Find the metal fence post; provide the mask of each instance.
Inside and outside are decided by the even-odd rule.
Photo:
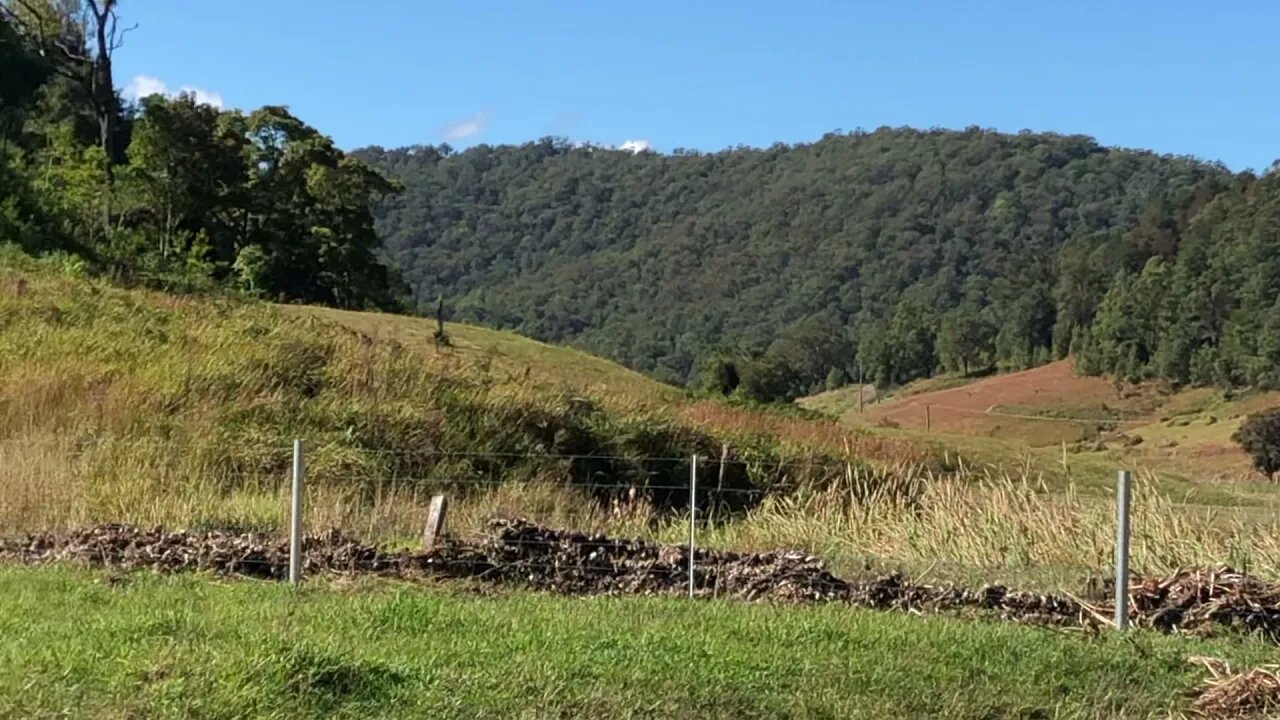
[[[1114,622],[1117,630],[1125,630],[1128,625],[1128,601],[1130,534],[1131,471],[1122,470],[1118,472],[1117,484],[1116,537],[1115,560],[1115,609]]]
[[[698,455],[694,453],[691,460],[690,494],[689,547],[688,576],[688,587],[689,597],[693,599],[695,592],[695,565],[696,543],[696,502]]]
[[[289,582],[294,585],[301,581],[302,550],[302,519],[303,505],[302,500],[305,468],[304,463],[302,440],[294,439],[293,450],[290,529],[289,554]]]

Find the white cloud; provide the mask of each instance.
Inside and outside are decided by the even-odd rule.
[[[157,78],[145,75],[136,75],[125,87],[122,94],[136,101],[154,95],[166,95],[168,91],[165,83]]]
[[[222,96],[217,92],[190,86],[183,86],[178,92],[193,94],[197,103],[207,104],[219,109],[224,108],[224,102]]]
[[[650,140],[640,139],[624,141],[619,147],[620,150],[636,153],[647,151],[653,149]]]
[[[220,93],[192,86],[183,86],[175,92],[171,92],[165,82],[155,77],[144,75],[137,75],[126,85],[123,91],[124,96],[136,101],[154,95],[162,95],[171,97],[184,93],[193,95],[197,103],[206,104],[220,109],[224,107],[224,101]]]
[[[446,140],[455,142],[465,140],[478,135],[486,129],[489,120],[487,112],[481,111],[472,116],[445,126],[443,135]]]

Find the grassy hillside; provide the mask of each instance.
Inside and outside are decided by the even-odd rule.
[[[464,362],[468,372],[481,371],[497,378],[499,382],[513,384],[541,383],[545,386],[556,386],[591,395],[609,402],[622,401],[650,407],[679,402],[685,397],[681,390],[580,350],[540,342],[509,332],[460,323],[445,323],[450,344],[440,347],[434,340],[435,322],[411,316],[349,311],[313,306],[280,306],[280,310],[303,318],[318,318],[355,331],[374,342],[391,341],[422,353],[433,362]]]
[[[1042,475],[1016,453],[1004,455],[965,445],[966,436],[879,429],[854,430],[801,413],[698,400],[604,361],[481,328],[450,325],[455,344],[444,349],[428,341],[432,321],[119,289],[75,274],[75,267],[9,257],[0,267],[0,523],[7,532],[119,521],[186,527],[230,527],[278,532],[284,527],[291,440],[307,440],[309,528],[339,527],[373,540],[411,541],[419,535],[430,493],[446,490],[454,500],[449,526],[465,535],[493,514],[525,516],[545,523],[681,542],[688,532],[683,507],[691,453],[702,454],[705,497],[732,498],[738,488],[779,489],[779,495],[704,529],[703,544],[744,549],[794,547],[821,554],[843,571],[894,566],[965,580],[1021,580],[1071,589],[1109,562],[1113,509],[1102,485],[1078,493],[1073,472]],[[1236,485],[1227,497],[1186,501],[1187,484],[1143,473],[1134,547],[1134,568],[1157,573],[1183,564],[1230,561],[1273,570],[1280,537],[1270,488]],[[648,485],[635,501],[610,488]]]
[[[247,301],[123,290],[79,275],[75,262],[36,261],[8,252],[0,269],[0,521],[10,530],[101,520],[279,527],[279,493],[289,468],[291,439],[304,437],[316,520],[382,534],[412,536],[421,525],[421,499],[431,488],[539,484],[571,493],[572,484],[677,486],[688,481],[688,457],[695,452],[733,463],[723,481],[734,488],[805,482],[848,471],[843,461],[884,467],[898,446],[843,429],[833,422],[691,400],[683,393],[596,357],[477,327],[449,325],[453,345],[439,348],[430,339],[432,321]]]
[[[291,717],[700,717],[933,717],[1165,718],[1190,710],[1190,694],[1206,673],[1186,660],[1197,654],[1223,658],[1239,669],[1270,660],[1275,649],[1265,642],[1140,635],[1095,638],[1023,626],[848,609],[836,606],[805,608],[645,598],[562,598],[521,594],[486,598],[393,585],[313,586],[300,593],[279,585],[254,582],[214,583],[198,577],[102,576],[68,569],[0,569],[0,716],[13,717],[75,716],[176,718]]]

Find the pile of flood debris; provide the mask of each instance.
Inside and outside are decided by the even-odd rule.
[[[409,578],[464,578],[569,594],[687,595],[690,580],[689,547],[548,528],[523,520],[496,519],[474,540],[446,539],[430,551],[391,550],[364,544],[335,530],[305,538],[303,545],[303,567],[305,574],[378,574]],[[912,583],[899,574],[847,581],[830,573],[819,558],[799,552],[744,553],[699,549],[693,559],[693,584],[697,596],[812,603],[833,602],[872,608],[924,612],[970,610],[1015,621],[1070,627],[1098,627],[1109,623],[1112,608],[1072,596],[1018,592],[996,585],[977,588]],[[34,564],[67,561],[120,569],[150,569],[167,572],[200,571],[265,578],[287,577],[288,544],[272,536],[214,531],[174,532],[123,525],[103,525],[63,534],[40,534],[0,541],[0,561]],[[1231,626],[1259,632],[1280,643],[1280,586],[1224,567],[1181,570],[1165,578],[1136,580],[1132,586],[1130,616],[1134,625],[1170,632],[1207,632]]]
[[[207,571],[221,574],[280,579],[288,576],[289,545],[265,534],[216,531],[170,531],[119,524],[105,524],[61,534],[44,533],[9,539],[0,539],[0,560],[29,564],[72,561],[124,570],[149,569],[164,572]],[[398,554],[384,552],[375,547],[364,545],[336,530],[304,539],[303,572],[385,572],[397,568]]]
[[[696,596],[799,602],[839,602],[879,609],[895,609],[928,612],[970,608],[997,612],[1008,618],[1060,625],[1079,624],[1081,609],[1067,599],[1029,593],[1011,592],[997,585],[976,589],[913,584],[897,573],[864,580],[843,580],[830,573],[821,559],[804,553],[781,551],[749,553],[699,549],[693,561],[693,583]],[[676,595],[689,593],[689,547],[553,529],[522,521],[494,520],[478,546],[491,568],[487,571],[492,577],[568,594],[629,594]]]
[[[1223,566],[1219,567],[1182,569],[1162,579],[1153,578],[1137,581],[1130,588],[1131,605],[1130,614],[1137,625],[1168,631],[1203,632],[1224,626],[1235,626],[1248,631],[1260,633],[1280,644],[1280,585]]]
[[[1228,663],[1216,658],[1198,656],[1187,659],[1189,664],[1201,666],[1208,672],[1209,676],[1196,692],[1192,706],[1198,715],[1209,718],[1240,718],[1273,717],[1280,708],[1280,666],[1268,665],[1233,673]]]

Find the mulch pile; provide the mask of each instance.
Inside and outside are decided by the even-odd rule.
[[[1225,625],[1235,626],[1263,634],[1274,642],[1280,643],[1280,585],[1223,567],[1183,569],[1163,579],[1148,579],[1131,586],[1131,614],[1135,615],[1135,624],[1167,631],[1201,632]]]
[[[197,532],[167,532],[159,528],[146,529],[128,525],[106,524],[60,535],[47,533],[0,541],[0,559],[29,564],[70,561],[125,570],[148,569],[166,572],[204,571],[261,578],[282,579],[288,576],[289,545],[265,535],[251,533],[243,534],[217,531]],[[398,556],[358,542],[335,530],[324,534],[305,538],[303,568],[305,573],[328,572],[385,572],[397,568]]]
[[[683,595],[688,592],[688,547],[542,527],[523,520],[491,520],[484,535],[474,541],[446,540],[434,551],[394,551],[364,544],[335,530],[304,539],[304,573],[379,574],[406,577],[470,578],[478,581],[511,584],[567,594]],[[1015,592],[998,585],[975,588],[911,583],[899,574],[849,581],[832,575],[819,558],[796,552],[741,553],[698,549],[694,561],[697,596],[812,603],[836,602],[871,608],[924,612],[971,610],[1016,621],[1056,626],[1097,628],[1110,622],[1111,608],[1070,596]],[[64,534],[40,534],[0,541],[0,561],[30,564],[71,561],[127,570],[194,571],[277,579],[287,576],[288,544],[266,535],[219,532],[173,532],[122,525],[103,525]],[[1166,578],[1135,581],[1131,594],[1131,624],[1170,632],[1206,633],[1231,626],[1259,632],[1280,644],[1280,586],[1222,567],[1180,570]]]
[[[1228,665],[1220,659],[1204,657],[1188,658],[1190,663],[1203,666],[1209,672],[1209,677],[1200,688],[1191,707],[1200,715],[1209,718],[1248,718],[1272,716],[1280,709],[1280,666],[1268,665],[1241,672],[1233,673]]]

